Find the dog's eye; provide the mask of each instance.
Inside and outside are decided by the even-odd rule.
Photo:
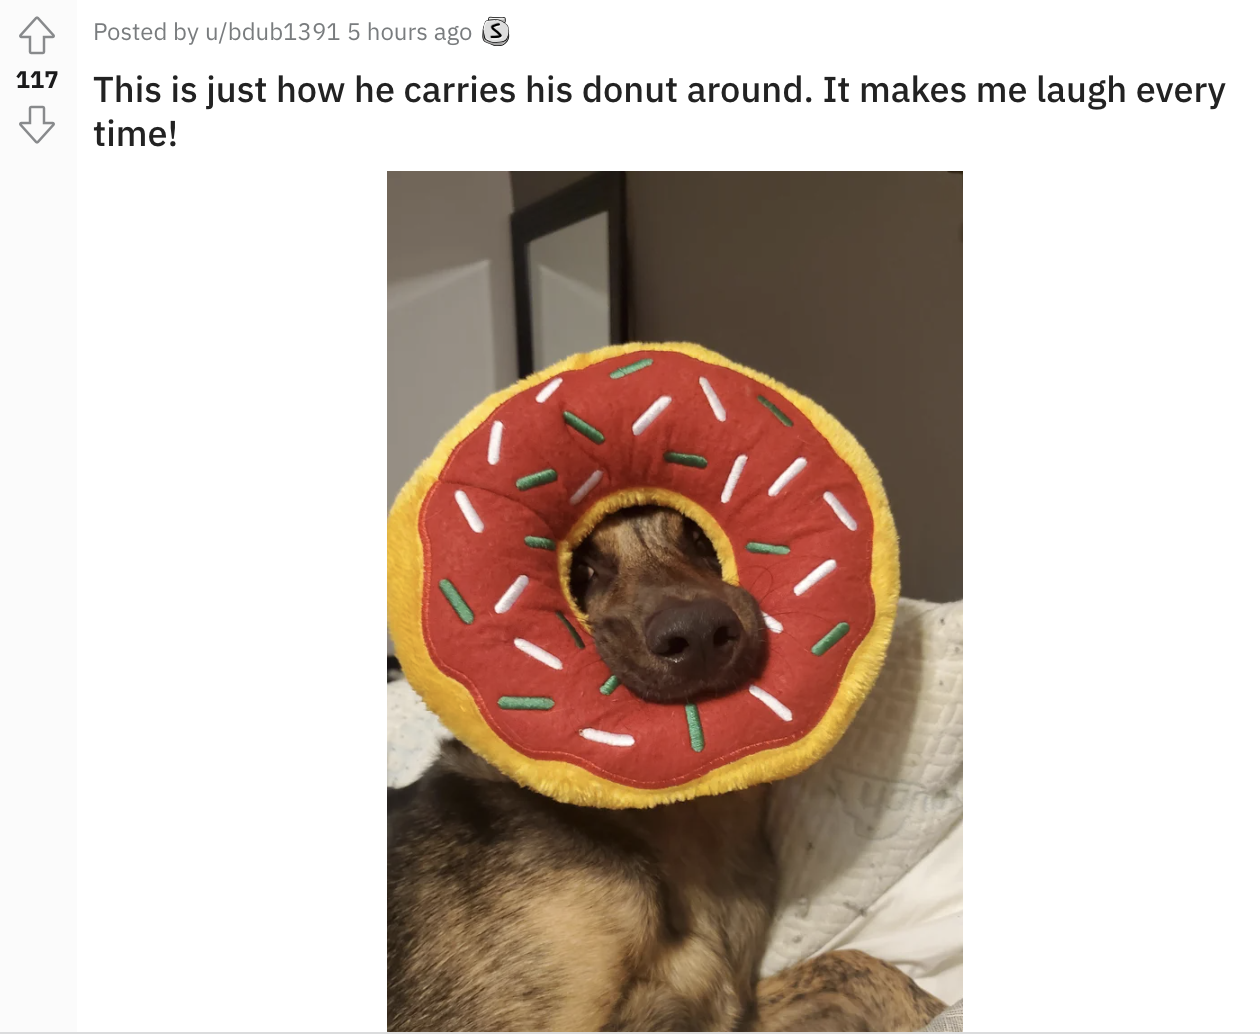
[[[569,583],[570,591],[581,608],[586,608],[591,591],[597,581],[597,573],[592,565],[583,561],[575,560],[571,569]]]
[[[698,524],[688,520],[687,527],[687,536],[690,546],[702,553],[704,553],[711,549],[711,544],[708,538]]]
[[[575,561],[571,570],[570,583],[572,592],[579,597],[584,596],[597,581],[597,572],[591,564],[581,561]]]
[[[720,562],[712,542],[696,522],[688,520],[687,529],[690,546],[699,560],[712,570],[720,573]]]
[[[702,555],[716,555],[711,541],[697,523],[688,521],[688,532],[691,545],[697,549]]]

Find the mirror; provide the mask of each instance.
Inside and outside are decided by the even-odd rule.
[[[622,284],[624,234],[622,226],[624,187],[622,174],[595,174],[512,215],[519,372],[521,377],[577,353],[628,340]]]
[[[540,369],[573,354],[610,344],[609,284],[608,279],[608,213],[601,213],[532,241],[528,248],[528,256],[534,366]]]

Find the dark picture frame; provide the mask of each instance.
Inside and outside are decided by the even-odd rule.
[[[609,344],[627,342],[629,335],[626,291],[625,172],[599,172],[584,178],[557,192],[513,213],[510,219],[518,365],[518,377],[526,377],[535,371],[532,300],[528,258],[530,243],[571,225],[601,213],[607,213],[608,245]]]

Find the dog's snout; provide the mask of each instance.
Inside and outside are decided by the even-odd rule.
[[[758,617],[757,601],[747,589],[722,581],[716,553],[697,525],[693,529],[682,515],[666,507],[627,508],[604,519],[575,552],[573,570],[591,578],[587,581],[571,578],[569,587],[587,613],[599,654],[623,686],[643,701],[664,704],[694,701],[735,691],[755,677],[766,656],[768,647]]]
[[[644,627],[645,640],[650,651],[689,675],[698,679],[713,676],[728,664],[735,653],[743,632],[739,618],[731,608],[719,599],[706,597],[663,607],[650,616]]]

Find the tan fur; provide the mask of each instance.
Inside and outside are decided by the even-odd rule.
[[[602,521],[574,553],[570,584],[574,598],[587,615],[600,656],[622,683],[649,701],[682,701],[733,690],[753,677],[764,660],[765,631],[758,605],[748,590],[724,582],[715,550],[697,525],[669,508],[642,506],[618,511]],[[699,679],[679,681],[670,662],[651,653],[643,635],[646,621],[662,606],[713,599],[730,608],[738,622],[741,636],[728,665]]]
[[[648,809],[604,810],[566,805],[520,787],[459,743],[447,742],[435,764],[417,783],[390,796],[388,1022],[390,1030],[626,1030],[649,1031],[822,1028],[839,1031],[918,1029],[944,1006],[895,969],[863,953],[827,954],[756,983],[776,899],[777,873],[764,828],[769,791],[767,786]],[[680,516],[656,507],[606,518],[574,562],[600,565],[602,584],[575,587],[590,615],[602,656],[634,657],[635,628],[660,600],[724,591],[704,547]],[[732,595],[741,621],[760,633],[758,610]],[[739,679],[726,672],[716,682]]]
[[[914,1031],[922,1028],[947,1005],[923,990],[896,968],[861,951],[837,951],[809,959],[758,983],[758,1028],[763,1031]]]

